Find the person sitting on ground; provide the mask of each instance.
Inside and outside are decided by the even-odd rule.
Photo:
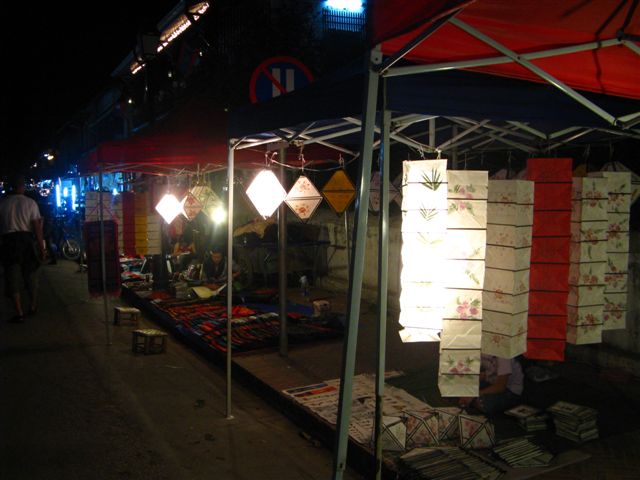
[[[24,322],[24,312],[21,299],[21,292],[23,283],[30,297],[31,303],[29,312],[35,315],[37,308],[37,294],[38,270],[47,255],[43,236],[42,219],[37,203],[25,195],[25,179],[23,175],[14,175],[9,182],[12,191],[0,203],[0,233],[2,237],[2,250],[0,255],[4,269],[6,295],[12,298],[17,315],[12,318],[12,322],[20,323]]]
[[[203,275],[207,283],[212,284],[219,287],[227,283],[227,258],[225,257],[222,249],[214,246],[206,253],[203,263]],[[233,261],[232,272],[233,272],[232,277],[234,281],[234,289],[239,289],[240,285],[236,281],[240,276],[242,272],[237,264]]]
[[[465,408],[471,406],[490,416],[504,411],[520,403],[523,390],[523,373],[520,363],[516,358],[510,359],[504,359],[492,355],[482,354],[481,360],[479,397],[463,397],[459,399],[459,405]]]
[[[172,261],[177,271],[181,271],[186,269],[196,252],[195,245],[192,241],[190,242],[185,235],[181,235],[176,242],[171,255]]]

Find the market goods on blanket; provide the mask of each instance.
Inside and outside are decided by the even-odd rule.
[[[556,430],[556,434],[560,436],[571,440],[578,443],[582,443],[599,437],[597,422],[597,410],[589,407],[578,405],[562,401],[560,401],[547,408],[547,412],[552,414]]]
[[[495,434],[493,424],[485,417],[481,415],[469,415],[462,413],[458,415],[460,443],[463,448],[477,449],[488,448],[492,447],[495,443]]]
[[[553,458],[552,454],[541,447],[533,443],[528,439],[523,437],[519,437],[506,440],[501,442],[493,448],[493,452],[510,466],[514,468],[535,467],[547,466]]]
[[[407,428],[400,417],[383,416],[382,423],[381,439],[382,449],[389,451],[404,451],[405,447],[407,432]]]
[[[474,452],[457,447],[436,447],[432,448],[416,448],[399,458],[399,465],[402,478],[426,478],[436,480],[456,480],[475,479],[496,480],[504,474],[504,470],[486,458],[475,454]]]
[[[407,432],[406,420],[408,415],[420,415],[431,410],[429,406],[401,389],[385,384],[383,399],[383,413],[385,417],[385,426],[383,432],[384,450],[404,450]],[[361,374],[354,376],[352,386],[352,399],[349,435],[356,442],[370,446],[373,440],[376,402],[375,391],[375,377],[370,374]],[[311,385],[283,390],[286,395],[318,416],[331,424],[335,424],[337,420],[340,379],[333,379]],[[391,378],[400,375],[400,372],[391,371],[385,373],[385,378]],[[434,420],[430,420],[425,414],[425,421],[432,429]],[[414,421],[411,428],[419,428],[418,424]],[[425,433],[418,431],[416,439]]]
[[[458,407],[440,407],[432,409],[438,414],[438,423],[439,441],[458,440],[459,436],[459,431],[458,416],[462,411],[462,409]]]
[[[438,417],[437,412],[431,409],[426,409],[422,410],[409,410],[404,412],[404,419],[406,427],[406,448],[414,448],[420,446],[434,446],[439,444],[439,432]]]

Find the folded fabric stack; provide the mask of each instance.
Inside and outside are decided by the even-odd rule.
[[[553,415],[557,435],[575,442],[581,443],[598,438],[597,415],[597,411],[592,408],[561,401],[560,400],[546,410]]]
[[[520,427],[528,432],[532,432],[546,430],[548,426],[549,415],[534,407],[526,405],[520,405],[506,411],[505,414],[516,418]]]
[[[458,447],[440,447],[438,448],[417,448],[399,458],[399,465],[401,472],[401,478],[421,478],[437,480],[444,479],[487,479],[491,480],[499,478],[505,471],[485,458]]]
[[[506,462],[509,466],[514,468],[535,467],[547,466],[553,458],[553,455],[539,446],[533,443],[526,438],[514,438],[503,441],[492,450],[500,459]]]

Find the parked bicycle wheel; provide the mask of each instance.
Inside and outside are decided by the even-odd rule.
[[[74,239],[68,239],[63,242],[62,249],[62,254],[66,259],[71,260],[77,260],[80,258],[81,250],[80,245],[78,241]]]

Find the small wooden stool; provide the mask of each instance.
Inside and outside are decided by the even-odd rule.
[[[114,325],[120,325],[122,320],[129,320],[129,321],[137,324],[140,314],[141,313],[139,309],[131,307],[114,307]]]
[[[132,349],[133,353],[153,354],[162,353],[166,351],[167,340],[168,334],[162,331],[154,329],[140,329],[132,331]]]

